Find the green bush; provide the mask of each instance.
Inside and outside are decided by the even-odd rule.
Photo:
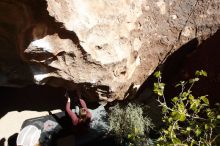
[[[120,142],[128,141],[130,144],[131,145],[139,143],[144,143],[146,146],[148,142],[148,138],[147,135],[149,131],[153,126],[150,118],[146,117],[143,116],[143,107],[137,104],[133,104],[129,103],[129,104],[123,107],[119,106],[119,104],[114,105],[116,106],[111,107],[109,116],[110,132],[113,133]]]
[[[154,85],[154,91],[158,96],[157,100],[161,107],[163,116],[162,120],[164,124],[160,132],[160,136],[157,140],[157,146],[168,146],[172,145],[185,146],[210,146],[217,145],[216,140],[220,137],[216,129],[219,123],[220,116],[219,114],[220,108],[219,104],[216,104],[216,108],[210,108],[208,97],[207,95],[198,97],[196,97],[193,95],[191,90],[195,83],[199,81],[200,77],[206,77],[207,75],[206,71],[200,70],[202,71],[196,71],[194,78],[187,81],[181,81],[176,87],[181,89],[180,93],[176,96],[172,98],[171,104],[168,105],[166,99],[164,95],[165,84],[161,82],[161,74],[159,71],[154,74],[158,81]]]

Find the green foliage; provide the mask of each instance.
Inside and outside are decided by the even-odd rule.
[[[182,146],[208,146],[217,145],[216,141],[219,135],[216,133],[215,129],[219,122],[220,116],[219,111],[220,107],[218,103],[216,108],[211,109],[209,105],[208,95],[197,97],[195,97],[192,93],[191,89],[195,83],[199,81],[199,78],[203,76],[206,77],[207,75],[206,71],[200,70],[202,71],[196,71],[194,78],[189,80],[188,82],[184,81],[180,81],[176,86],[181,88],[181,92],[176,96],[171,99],[171,106],[168,105],[164,96],[164,92],[165,84],[161,82],[161,73],[157,72],[154,74],[158,81],[157,83],[154,83],[154,91],[158,96],[157,100],[162,108],[162,113],[163,115],[162,120],[165,126],[161,130],[161,134],[157,141],[157,146],[181,145]]]
[[[125,140],[129,141],[131,145],[137,143],[145,143],[146,146],[148,142],[148,138],[146,133],[148,133],[151,127],[152,129],[153,125],[150,118],[146,117],[143,116],[143,107],[139,106],[141,105],[133,104],[129,103],[127,106],[123,107],[119,106],[119,104],[114,105],[116,106],[111,107],[109,116],[110,132],[112,132],[117,138],[120,142],[123,142]]]

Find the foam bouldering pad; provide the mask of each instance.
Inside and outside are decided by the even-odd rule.
[[[52,114],[45,116],[39,117],[25,120],[23,123],[21,128],[23,128],[29,125],[33,125],[40,129],[42,132],[40,138],[40,144],[43,146],[61,146],[59,145],[66,146],[73,146],[73,142],[76,145],[84,145],[96,140],[103,136],[103,133],[97,133],[96,129],[90,129],[89,127],[86,133],[82,135],[78,135],[79,131],[75,131],[74,127],[72,124],[71,120],[68,115],[67,116],[65,112],[61,112],[56,114]]]

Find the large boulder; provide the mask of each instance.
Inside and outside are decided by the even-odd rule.
[[[116,99],[123,99],[134,94],[139,87],[155,69],[159,64],[165,61],[167,57],[183,45],[195,38],[200,42],[206,39],[215,33],[220,28],[220,4],[217,0],[209,1],[187,0],[189,1],[145,0],[117,0],[65,0],[61,1],[53,0],[24,0],[20,1],[4,0],[0,2],[1,14],[5,15],[0,17],[0,28],[1,32],[0,43],[3,44],[1,56],[0,81],[1,85],[25,85],[31,82],[39,84],[48,84],[54,86],[59,86],[71,89],[80,88],[88,98],[109,101]],[[10,72],[14,69],[18,69],[21,74]],[[26,82],[17,82],[12,76],[16,74],[17,80]],[[11,54],[10,58],[4,57]]]

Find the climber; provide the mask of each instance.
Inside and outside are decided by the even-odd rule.
[[[103,105],[98,106],[96,109],[88,109],[86,104],[84,100],[78,97],[81,97],[79,90],[77,93],[77,98],[76,95],[73,99],[74,105],[75,103],[75,108],[71,110],[70,106],[71,102],[71,99],[67,91],[65,95],[67,97],[66,110],[66,111],[70,117],[74,126],[73,127],[78,137],[76,142],[80,145],[80,144],[84,144],[90,141],[102,136],[107,132],[109,127],[106,120],[107,118],[107,113]]]
[[[87,106],[84,100],[82,99],[77,99],[77,97],[74,97],[74,101],[76,105],[75,104],[75,109],[70,110],[72,109],[70,108],[71,102],[71,100],[67,91],[65,95],[67,97],[66,110],[66,111],[70,117],[74,126],[76,126],[82,124],[88,124],[91,119],[91,114],[87,107]]]

